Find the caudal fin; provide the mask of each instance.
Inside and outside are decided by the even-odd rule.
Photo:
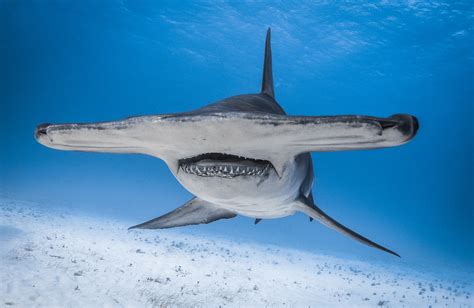
[[[264,61],[263,74],[261,92],[266,94],[274,98],[274,88],[273,84],[272,65],[271,39],[271,28],[268,28],[266,37],[265,48]]]

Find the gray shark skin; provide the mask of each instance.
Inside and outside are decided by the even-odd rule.
[[[270,29],[267,30],[262,87],[260,93],[230,97],[194,111],[182,113],[133,117],[117,121],[82,124],[42,124],[36,128],[35,137],[39,143],[51,148],[62,150],[119,153],[136,153],[149,155],[162,159],[179,182],[196,197],[182,206],[167,214],[130,228],[159,229],[207,223],[240,215],[255,218],[255,225],[262,219],[280,218],[301,212],[329,227],[365,244],[397,256],[398,254],[368,239],[340,224],[315,205],[312,194],[313,168],[310,152],[321,151],[338,151],[381,148],[401,145],[411,140],[417,134],[418,120],[411,115],[401,114],[383,118],[350,115],[342,116],[288,116],[275,99],[273,83],[270,38]]]

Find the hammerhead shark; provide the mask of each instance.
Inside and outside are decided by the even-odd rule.
[[[323,116],[288,116],[275,99],[272,69],[271,32],[269,27],[266,37],[261,93],[233,96],[189,112],[133,117],[117,121],[93,123],[58,124],[43,124],[36,127],[35,136],[38,142],[50,148],[65,150],[116,153],[137,153],[150,155],[162,159],[179,182],[195,197],[174,211],[130,228],[159,229],[207,223],[240,215],[255,218],[255,224],[262,219],[280,218],[301,212],[327,226],[367,245],[400,257],[397,253],[376,243],[353,231],[330,217],[315,204],[312,193],[313,177],[312,152],[340,151],[392,147],[406,143],[414,137],[419,127],[417,119],[411,115],[399,114],[384,118],[355,115]]]

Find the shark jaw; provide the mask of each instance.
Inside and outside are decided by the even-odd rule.
[[[239,176],[248,176],[259,177],[267,175],[270,170],[274,168],[270,161],[250,158],[230,154],[218,153],[206,153],[193,157],[179,160],[179,169],[186,173],[204,177],[210,177],[233,178]]]

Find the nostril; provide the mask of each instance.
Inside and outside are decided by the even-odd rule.
[[[47,128],[50,124],[49,123],[45,123],[45,124],[38,125],[35,131],[35,137],[38,138],[42,136],[46,136],[47,134]]]

